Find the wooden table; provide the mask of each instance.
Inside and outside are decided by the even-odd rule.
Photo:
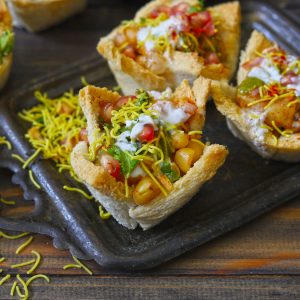
[[[26,239],[15,241],[0,239],[0,256],[6,257],[6,261],[0,265],[6,273],[26,275],[26,268],[17,270],[9,269],[9,265],[31,259],[31,250],[35,249],[43,255],[43,262],[38,272],[46,274],[51,278],[51,283],[47,284],[42,281],[36,281],[31,288],[32,299],[166,299],[300,299],[300,196],[298,198],[245,226],[192,251],[153,270],[136,274],[121,273],[104,270],[93,262],[86,263],[94,272],[95,276],[89,276],[81,270],[72,269],[64,271],[61,267],[73,261],[68,252],[54,249],[51,238],[36,235],[33,244],[18,257],[15,253],[16,247]],[[118,23],[121,18],[130,18],[136,8],[136,4],[127,2],[126,7],[119,4],[111,5],[92,6],[83,14],[49,31],[35,35],[18,30],[16,34],[16,42],[13,72],[6,91],[15,89],[42,75],[95,52],[95,46],[100,36]],[[5,199],[17,199],[19,210],[30,210],[31,204],[22,200],[22,191],[10,183],[11,172],[0,168],[0,193]],[[10,299],[9,294],[12,280],[0,287],[0,299]],[[2,211],[4,215],[11,211]]]

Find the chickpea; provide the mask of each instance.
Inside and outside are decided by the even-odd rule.
[[[161,74],[165,73],[167,67],[167,63],[165,58],[161,55],[158,53],[152,52],[147,55],[146,67],[152,72],[157,75],[161,75]]]
[[[149,176],[144,176],[139,182],[136,186],[133,192],[133,198],[136,204],[138,205],[142,205],[148,203],[157,196],[160,192],[160,190]]]
[[[127,40],[126,36],[122,33],[117,33],[115,37],[114,38],[114,44],[118,47],[122,46],[123,44],[127,42]]]
[[[178,149],[186,147],[189,142],[189,137],[187,133],[186,135],[183,131],[179,131],[172,135],[172,146],[176,149]]]
[[[139,31],[135,28],[133,27],[129,27],[125,29],[124,32],[127,39],[127,43],[128,42],[131,44],[136,45],[137,43],[137,31]]]
[[[194,156],[195,151],[193,149],[189,148],[182,148],[178,150],[177,151],[175,154],[175,158],[174,160],[176,164],[183,173],[187,173],[191,167],[193,162]]]
[[[143,55],[138,55],[140,56],[137,56],[136,60],[139,65],[140,63],[140,65],[145,67],[147,64],[147,57]]]
[[[167,176],[163,175],[158,175],[157,177],[161,184],[170,192],[173,188],[173,186],[171,182]]]
[[[187,146],[187,147],[192,149],[193,151],[194,149],[193,163],[194,163],[202,156],[205,145],[199,143],[194,141],[189,141],[188,145]]]

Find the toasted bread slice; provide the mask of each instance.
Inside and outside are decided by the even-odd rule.
[[[107,61],[119,85],[125,94],[133,94],[137,88],[143,88],[149,90],[163,90],[168,86],[174,88],[180,84],[186,78],[191,84],[199,75],[216,80],[229,80],[232,76],[235,70],[238,58],[240,43],[240,22],[241,18],[239,2],[229,2],[227,3],[218,5],[208,8],[214,17],[218,19],[219,27],[218,35],[223,57],[223,63],[207,65],[204,62],[204,58],[193,52],[187,53],[177,51],[173,51],[168,58],[167,70],[164,74],[160,75],[155,74],[132,59],[122,54],[114,44],[113,40],[118,31],[122,29],[122,25],[113,30],[108,36],[101,38],[97,48],[99,52]],[[134,19],[137,21],[142,17],[148,16],[153,9],[161,5],[171,6],[183,2],[180,0],[156,0],[150,2],[138,11]],[[186,0],[185,2],[192,5],[198,4],[198,0]]]
[[[84,9],[87,3],[87,0],[8,0],[8,4],[13,16],[14,21],[14,25],[18,27],[22,27],[29,31],[33,32],[37,32],[48,28],[61,22],[69,17],[74,15],[78,13]]]
[[[11,16],[7,7],[5,3],[5,1],[1,0],[0,3],[0,35],[1,35],[8,30],[12,32],[12,21]],[[3,58],[1,63],[0,61],[0,90],[4,87],[9,77],[11,69],[13,59],[13,55],[14,54],[10,53],[4,57]]]
[[[136,205],[133,200],[131,191],[129,191],[129,197],[125,198],[125,190],[124,183],[116,181],[116,179],[107,173],[105,169],[100,165],[96,165],[87,159],[88,148],[86,142],[80,142],[74,149],[71,155],[71,163],[76,174],[83,181],[94,196],[112,215],[120,224],[130,229],[134,229],[138,224],[145,230],[154,226],[166,218],[187,203],[198,191],[203,184],[214,176],[218,168],[223,164],[228,153],[227,149],[223,146],[219,145],[206,145],[202,156],[184,176],[174,183],[173,189],[166,197],[159,195],[149,203],[145,205]],[[80,91],[80,103],[88,122],[88,138],[91,143],[100,133],[97,121],[97,110],[101,101],[106,101],[115,102],[119,98],[119,94],[108,90],[104,88],[97,88],[89,85]],[[179,97],[192,97],[197,104],[200,116],[199,122],[204,123],[205,111],[205,105],[208,97],[209,87],[209,83],[208,79],[198,78],[191,87],[187,81],[183,81],[174,93]]]
[[[282,135],[275,139],[271,131],[261,127],[260,119],[252,117],[249,109],[241,108],[237,103],[237,89],[226,84],[228,83],[213,81],[211,85],[211,93],[218,110],[227,118],[227,124],[233,135],[246,142],[252,149],[265,158],[290,162],[295,162],[300,161],[300,133],[295,133],[288,136],[284,136]],[[245,70],[242,66],[245,62],[257,57],[257,52],[261,52],[265,49],[269,48],[275,44],[270,41],[262,34],[256,31],[254,31],[251,36],[246,47],[245,51],[242,52],[239,71],[238,72],[238,82],[239,84],[246,78],[249,71]]]

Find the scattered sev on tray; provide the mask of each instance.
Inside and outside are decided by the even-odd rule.
[[[23,163],[23,168],[26,168],[40,153],[44,159],[49,159],[53,160],[58,168],[58,172],[67,171],[76,181],[80,182],[73,170],[70,164],[70,154],[74,146],[81,140],[86,139],[86,121],[82,111],[78,103],[78,97],[72,90],[65,93],[61,96],[53,99],[49,98],[47,94],[43,94],[36,90],[35,96],[39,104],[29,109],[21,111],[18,117],[32,124],[26,135],[27,138],[36,151],[25,163],[22,158],[16,155],[12,156]],[[79,193],[89,200],[94,198],[84,191],[76,187],[62,186],[66,190]],[[40,186],[36,181],[30,169],[29,176],[33,184],[40,190]],[[103,212],[102,206],[99,215],[104,220],[108,218],[110,214]],[[83,77],[82,82],[86,84]]]

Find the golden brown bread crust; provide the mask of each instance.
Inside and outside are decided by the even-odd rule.
[[[75,172],[82,180],[97,189],[101,189],[101,192],[118,200],[123,200],[132,201],[131,197],[127,198],[125,196],[125,187],[123,182],[119,182],[112,176],[104,170],[102,166],[98,166],[88,160],[86,156],[80,155],[76,152],[73,151],[71,158],[71,162]],[[100,137],[101,133],[98,121],[100,103],[104,101],[113,103],[117,101],[120,96],[117,92],[113,92],[105,88],[100,88],[92,86],[87,86],[80,91],[79,96],[79,103],[87,119],[87,126],[89,141],[91,144]],[[195,81],[192,88],[187,81],[183,81],[181,85],[175,90],[174,94],[178,97],[188,97],[194,100],[198,105],[198,111],[201,117],[201,121],[204,125],[205,111],[205,105],[208,98],[210,80],[200,78]]]
[[[129,210],[129,215],[139,223],[145,231],[163,220],[186,204],[199,190],[203,184],[212,178],[216,173],[219,167],[222,166],[228,154],[227,150],[224,146],[218,145],[211,145],[205,147],[203,155],[188,172],[179,180],[175,183],[172,192],[166,197],[159,196],[159,198],[155,199],[148,204],[135,207]]]
[[[252,126],[245,119],[245,113],[248,109],[241,109],[236,102],[237,94],[237,89],[229,86],[227,83],[222,82],[212,81],[211,86],[211,94],[219,111],[227,118],[229,128],[235,136],[243,140],[255,151],[265,158],[268,158],[292,162],[300,161],[300,133],[292,134],[290,137],[280,136],[276,145],[272,135],[269,131],[265,132],[263,138],[257,134],[258,130],[254,131]],[[241,83],[246,78],[248,71],[246,71],[241,66],[246,62],[257,56],[256,51],[260,52],[267,48],[268,48],[275,44],[265,38],[261,33],[254,31],[249,40],[246,48],[241,57],[239,72],[238,73],[238,82]]]
[[[88,148],[86,142],[80,142],[74,149],[71,155],[71,160],[72,166],[75,172],[80,179],[85,183],[97,189],[101,190],[101,194],[102,193],[120,201],[132,201],[131,198],[125,198],[125,188],[123,183],[116,181],[116,179],[107,173],[107,172],[101,165],[97,165],[92,162],[88,159]]]
[[[14,21],[15,25],[23,27],[30,31],[35,32],[43,30],[49,27],[57,24],[69,17],[83,10],[87,4],[87,0],[9,0],[9,5],[11,10],[14,17]]]
[[[120,51],[114,45],[112,38],[117,30],[116,28],[110,35],[106,37],[101,39],[97,47],[98,50],[108,62],[111,69],[115,77],[118,84],[122,89],[123,93],[127,95],[134,94],[137,88],[142,88],[148,90],[156,90],[161,91],[165,89],[168,85],[166,79],[151,72],[147,69],[143,67],[134,60],[120,53]]]
[[[149,90],[164,90],[167,86],[174,87],[178,86],[184,78],[191,82],[201,75],[208,78],[219,80],[229,80],[232,76],[235,70],[237,64],[240,41],[240,22],[241,18],[240,5],[237,1],[218,5],[209,8],[213,16],[217,16],[220,21],[219,30],[219,34],[224,60],[224,64],[204,65],[204,59],[195,53],[186,53],[175,51],[168,58],[168,65],[169,71],[163,76],[157,75],[140,65],[132,59],[125,56],[114,45],[113,38],[122,25],[118,27],[107,36],[100,39],[97,48],[99,52],[108,62],[111,69],[114,74],[117,81],[125,94],[132,94],[138,88],[143,88]],[[156,7],[163,4],[168,5],[172,5],[181,2],[181,0],[156,0],[150,2],[138,11],[134,19],[138,21],[141,17],[146,16]],[[194,5],[198,3],[197,0],[187,0],[188,3]]]
[[[114,177],[107,173],[101,165],[96,165],[88,160],[87,156],[82,155],[80,151],[73,151],[71,159],[73,168],[77,175],[85,182],[95,188],[100,188],[103,193],[112,197],[118,200],[131,200],[125,197],[125,187],[123,182],[118,182]],[[98,121],[99,115],[100,103],[104,101],[115,103],[121,96],[116,92],[111,91],[106,88],[99,88],[92,86],[88,86],[79,91],[79,103],[87,119],[89,142],[92,143],[100,137],[101,133]]]
[[[167,197],[160,195],[148,205],[130,209],[129,213],[133,220],[136,218],[143,228],[147,229],[153,226],[185,204],[198,190],[201,186],[215,174],[217,170],[223,163],[228,153],[224,146],[216,145],[206,145],[204,149],[204,154],[185,175],[174,184],[174,188]],[[87,157],[87,144],[81,141],[74,149],[71,155],[71,163],[74,170],[77,175],[88,187],[96,190],[110,199],[124,201],[133,204],[133,200],[130,192],[129,198],[125,198],[125,190],[123,182],[118,182],[101,167],[89,161]],[[97,88],[92,86],[88,86],[81,90],[79,95],[80,103],[88,122],[88,130],[89,142],[94,136],[93,131],[98,128],[97,122],[98,108],[101,101],[106,100],[114,102],[119,98],[118,93],[109,91],[105,88]],[[205,113],[205,106],[210,88],[210,81],[204,78],[198,78],[191,87],[187,81],[183,81],[173,94],[177,97],[188,97],[194,100],[198,107],[199,113],[202,117],[200,122],[204,123]],[[158,213],[158,207],[163,207],[166,211]],[[126,220],[118,221],[122,224],[126,226]],[[128,227],[132,226],[128,222]],[[189,185],[189,189],[185,188]]]
[[[1,0],[0,3],[0,34],[1,34],[6,30],[12,30],[12,19],[8,9],[5,3],[5,1]],[[13,55],[11,52],[10,54],[3,58],[3,62],[0,65],[0,90],[4,87],[9,77],[9,76],[11,69],[13,59]]]

